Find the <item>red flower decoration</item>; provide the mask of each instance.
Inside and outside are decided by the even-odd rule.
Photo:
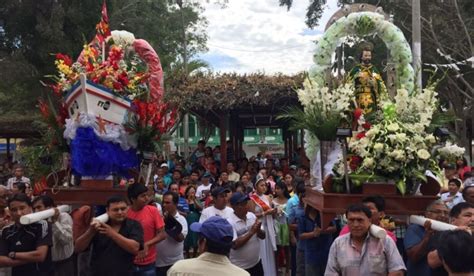
[[[356,137],[356,138],[360,140],[361,139],[365,137],[366,135],[366,133],[365,132],[361,132],[357,134]]]
[[[38,100],[39,104],[39,107],[41,114],[44,119],[48,119],[50,115],[50,112],[48,104],[42,99],[40,99]]]
[[[363,110],[359,108],[356,108],[354,111],[354,120],[359,120],[363,113]]]
[[[358,169],[358,168],[362,162],[362,158],[358,156],[351,156],[349,162],[349,166],[353,172],[354,171]]]
[[[369,130],[371,128],[371,124],[367,122],[366,122],[362,124],[362,126],[365,130]]]

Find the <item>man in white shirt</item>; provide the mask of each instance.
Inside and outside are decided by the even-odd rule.
[[[249,197],[242,193],[238,192],[233,194],[230,200],[231,205],[234,212],[228,219],[229,223],[232,225],[235,239],[230,254],[230,259],[233,264],[249,272],[251,276],[257,276],[264,275],[263,267],[261,261],[260,254],[260,243],[257,238],[261,239],[265,239],[265,232],[261,230],[261,223],[252,212],[248,212],[248,204]]]
[[[457,179],[458,178],[454,178],[449,180],[448,185],[448,192],[441,194],[441,200],[443,200],[448,208],[449,209],[451,210],[454,206],[461,202],[465,202],[462,195],[459,191],[461,186],[461,180]]]
[[[183,259],[184,240],[188,232],[188,227],[186,219],[177,211],[177,206],[179,198],[178,194],[174,192],[166,192],[163,196],[162,202],[165,220],[165,226],[166,238],[156,245],[157,254],[156,263],[156,276],[166,276],[167,272],[172,265],[176,262]]]
[[[207,196],[210,191],[211,187],[210,178],[211,176],[209,172],[205,172],[201,178],[201,184],[197,187],[196,194],[196,198],[201,199],[201,200],[207,197]]]
[[[199,222],[202,223],[209,218],[215,216],[219,216],[227,220],[233,213],[233,209],[227,206],[227,195],[231,191],[227,188],[218,186],[212,189],[211,194],[214,200],[214,205],[209,207],[205,208],[202,212]]]
[[[235,166],[233,162],[229,162],[228,164],[227,162],[227,166],[228,180],[232,182],[238,182],[240,179],[240,175],[236,172],[235,171]]]
[[[26,177],[24,177],[24,170],[22,166],[18,165],[14,170],[14,177],[8,179],[7,183],[7,187],[10,191],[12,188],[14,183],[19,183],[17,182],[25,183],[26,187],[30,185],[30,179]]]
[[[54,267],[54,276],[69,276],[74,275],[75,268],[72,256],[74,252],[73,235],[73,221],[71,217],[68,213],[60,212],[56,207],[52,198],[46,195],[43,195],[38,197],[31,203],[35,213],[49,209],[54,208],[55,214],[51,219],[52,225],[52,231],[53,245],[51,249],[52,260]]]

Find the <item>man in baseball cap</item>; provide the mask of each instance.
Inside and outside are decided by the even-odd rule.
[[[215,185],[211,189],[211,193],[214,203],[214,205],[208,207],[203,210],[200,218],[199,222],[202,223],[209,218],[215,216],[219,216],[226,219],[233,213],[233,209],[227,206],[228,200],[228,194],[230,193],[230,189],[226,187]]]
[[[199,244],[199,250],[201,254],[198,258],[183,260],[177,262],[172,266],[168,272],[169,276],[187,275],[191,276],[206,275],[211,276],[234,275],[239,276],[250,275],[246,271],[232,264],[227,256],[228,256],[232,246],[233,234],[233,228],[227,220],[218,216],[212,216],[202,223],[193,223],[190,227],[192,231],[200,233]]]

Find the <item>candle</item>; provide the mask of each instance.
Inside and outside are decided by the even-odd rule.
[[[22,216],[20,219],[20,223],[24,225],[28,225],[39,221],[47,219],[53,216],[55,212],[53,208],[46,210]],[[70,206],[66,205],[61,205],[56,208],[61,212],[69,212],[70,210]]]
[[[107,222],[109,219],[109,217],[107,213],[105,213],[99,216],[94,218],[93,221],[98,221],[102,223],[107,223]]]
[[[459,227],[446,223],[442,222],[436,220],[428,219],[422,216],[411,215],[410,218],[410,223],[415,224],[422,226],[424,226],[425,222],[429,220],[430,222],[431,220],[431,228],[436,231],[442,231],[455,230]]]
[[[369,229],[370,234],[375,237],[382,240],[385,239],[386,235],[386,230],[376,225],[372,224]]]

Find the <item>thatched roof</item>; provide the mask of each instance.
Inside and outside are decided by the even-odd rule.
[[[24,138],[39,137],[42,129],[38,121],[40,120],[39,111],[38,114],[28,115],[9,114],[0,116],[0,138]]]
[[[290,101],[297,101],[297,96],[295,89],[302,87],[304,75],[300,74],[292,76],[281,75],[268,76],[261,74],[240,75],[234,74],[218,74],[216,75],[198,75],[187,77],[182,77],[169,80],[166,90],[167,100],[185,110],[217,110],[226,111],[238,109],[247,105],[252,105],[256,107],[269,106],[275,103],[283,100]]]

